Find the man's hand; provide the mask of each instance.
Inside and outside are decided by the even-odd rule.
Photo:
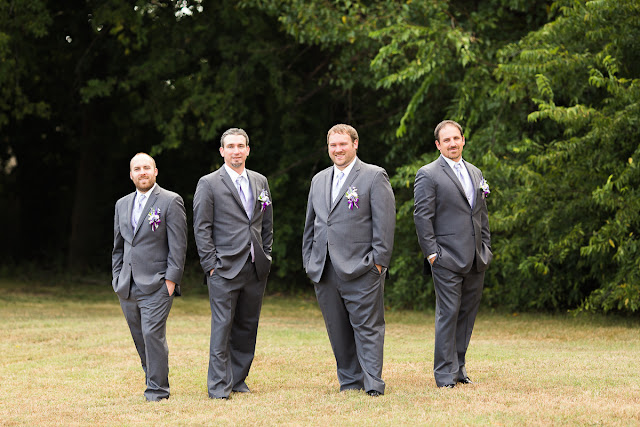
[[[212,276],[215,269],[211,269],[210,272],[210,276]]]
[[[429,256],[429,261],[432,266],[433,264],[434,263],[436,258],[437,258],[437,255],[438,254],[434,255],[430,257]]]
[[[173,295],[173,294],[175,290],[175,286],[176,286],[175,282],[168,280],[165,279],[165,281],[169,295]]]
[[[378,270],[379,274],[381,274],[382,270],[382,266],[378,264],[375,264],[375,265]]]

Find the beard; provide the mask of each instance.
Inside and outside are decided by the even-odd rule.
[[[140,179],[135,182],[136,189],[140,191],[141,192],[146,192],[152,188],[155,184],[155,179],[149,178],[147,178],[145,183],[142,183]]]

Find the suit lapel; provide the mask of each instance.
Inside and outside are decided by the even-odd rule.
[[[325,170],[324,178],[325,182],[324,183],[325,192],[325,196],[327,211],[330,212],[332,207],[332,188],[333,180],[332,182],[333,174],[333,166]]]
[[[129,195],[126,203],[126,207],[127,221],[128,227],[126,227],[126,230],[120,230],[121,233],[126,239],[131,240],[133,237],[134,231],[132,227],[133,204],[135,197],[136,193],[135,191]]]
[[[338,195],[335,200],[331,205],[331,210],[332,212],[340,202],[349,187],[350,187],[357,177],[360,171],[361,165],[361,161],[356,157],[355,163],[351,171],[344,181]],[[331,187],[329,192],[331,193]]]
[[[150,209],[156,202],[160,193],[160,186],[156,184],[154,191],[149,195],[140,215],[133,237],[135,237],[145,221],[147,214]]]
[[[233,182],[223,166],[220,169],[220,178],[224,184],[229,190],[236,202],[244,213],[244,207],[241,200],[236,186],[234,182]]]
[[[131,193],[126,206],[127,206],[128,222],[130,226],[132,226],[133,205],[134,199],[135,201],[136,192],[134,191],[135,192]],[[130,229],[133,227],[128,227]]]
[[[474,169],[470,167],[468,163],[465,160],[465,165],[470,175],[473,187],[474,197],[474,204],[473,209],[474,209],[479,205],[478,202],[478,198],[481,197],[479,189],[480,187],[480,178],[481,177],[476,174]]]
[[[460,181],[446,161],[442,155],[440,159],[440,164],[444,172],[454,183],[458,189],[466,204],[468,205],[466,194],[462,185]]]
[[[252,219],[256,214],[256,210],[258,206],[258,191],[263,190],[258,188],[258,184],[255,176],[252,172],[247,169],[247,176],[249,181],[250,189],[253,196],[252,215]]]

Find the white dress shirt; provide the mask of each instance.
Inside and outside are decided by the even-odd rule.
[[[467,196],[467,200],[472,208],[474,206],[475,198],[475,193],[473,190],[473,183],[470,175],[461,157],[460,162],[456,162],[450,159],[443,156],[448,165],[450,166],[455,175],[459,180],[458,174],[455,167],[457,163],[461,165],[464,182],[461,183],[465,192]]]
[[[132,215],[131,222],[133,226],[134,222],[136,225],[141,213],[144,208],[150,196],[157,185],[155,182],[154,185],[151,189],[146,192],[142,192],[136,189],[136,194],[133,203]],[[139,211],[137,208],[139,200],[142,195],[146,196],[142,207]]]
[[[332,192],[332,202],[337,196],[335,198],[333,193],[336,183],[337,178],[341,172],[345,173],[344,174],[341,180],[340,187],[335,190],[339,192],[346,179],[349,175],[355,164],[357,157],[356,155],[351,163],[341,171],[334,163],[333,169]]]
[[[242,173],[239,174],[225,163],[224,166],[231,179],[235,186],[237,184],[237,177],[242,176],[245,178],[241,182],[241,187],[243,192],[247,198],[251,198],[250,186],[247,174],[246,168],[244,168]]]

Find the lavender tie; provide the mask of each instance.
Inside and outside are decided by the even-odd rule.
[[[340,171],[336,177],[336,179],[333,187],[332,196],[332,201],[334,202],[338,195],[341,187],[341,183],[342,179],[344,176],[344,171]]]
[[[456,163],[454,167],[455,171],[456,169],[457,176],[462,185],[465,192],[465,194],[470,205],[472,204],[472,196],[470,187],[467,182],[462,171],[462,166],[460,163]]]
[[[239,195],[246,213],[250,220],[252,216],[252,211],[250,202],[245,195],[241,184],[244,177],[240,176],[236,179],[236,183]],[[256,262],[255,261],[254,247],[252,241],[250,250],[252,262]]]
[[[248,216],[250,220],[252,216],[252,210],[249,202],[242,189],[242,184],[241,186],[242,181],[244,178],[243,176],[239,176],[236,181],[238,192],[247,216]]]
[[[144,206],[144,202],[146,198],[146,195],[141,195],[136,202],[136,204],[133,210],[132,219],[132,224],[134,232],[137,226],[138,220],[142,212]]]

